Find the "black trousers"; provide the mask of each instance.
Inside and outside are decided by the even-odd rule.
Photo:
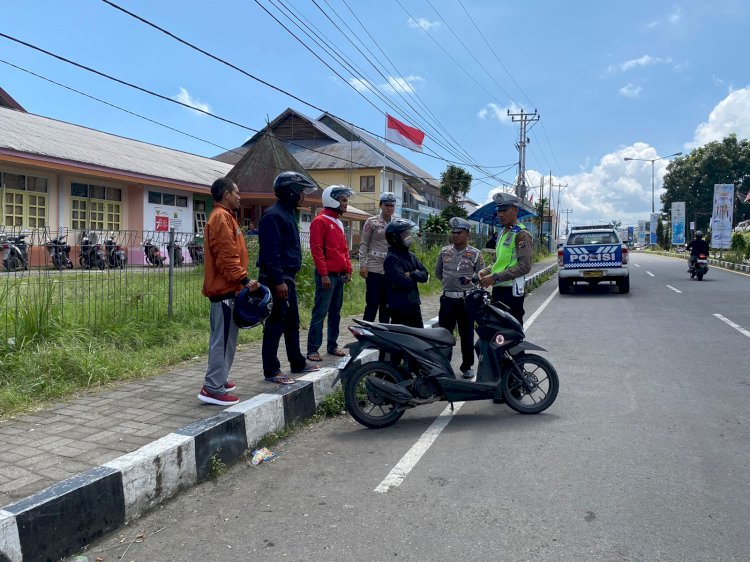
[[[379,309],[379,323],[389,323],[390,319],[390,312],[387,306],[387,300],[385,278],[384,274],[368,272],[366,279],[366,305],[363,317],[364,321],[375,321],[376,315]]]
[[[423,328],[424,324],[422,319],[421,310],[419,305],[412,305],[396,309],[390,309],[391,321],[392,324],[401,324],[407,326],[419,328]]]
[[[280,363],[277,356],[281,337],[284,336],[286,353],[292,372],[302,370],[307,362],[300,350],[300,339],[299,335],[300,323],[297,294],[295,282],[289,279],[285,279],[289,294],[287,300],[278,299],[274,293],[272,311],[264,325],[262,348],[263,375],[267,378],[273,377],[280,373]],[[265,284],[263,279],[259,280]]]
[[[512,295],[513,288],[512,286],[508,287],[500,286],[502,287],[494,287],[492,291],[492,300],[501,302],[510,308],[510,314],[513,316],[523,325],[523,317],[525,313],[524,306],[524,296],[518,297]]]
[[[439,326],[453,333],[457,325],[460,339],[462,358],[460,370],[465,371],[473,366],[474,362],[474,345],[473,322],[465,302],[462,298],[450,298],[442,295],[440,299],[439,322]]]

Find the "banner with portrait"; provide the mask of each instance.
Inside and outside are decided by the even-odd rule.
[[[673,202],[671,211],[672,233],[672,245],[683,245],[686,243],[685,234],[685,216],[686,206],[685,202]]]
[[[713,208],[711,222],[711,247],[716,248],[730,248],[731,244],[733,212],[734,184],[715,184],[714,189]]]

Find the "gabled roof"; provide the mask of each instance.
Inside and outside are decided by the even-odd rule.
[[[148,183],[149,179],[176,183],[183,186],[205,188],[230,171],[232,166],[216,160],[138,141],[28,113],[0,107],[0,156],[6,154],[43,162],[65,164],[87,170],[120,174],[133,177],[137,182]]]
[[[5,107],[23,112],[27,111],[9,94],[0,86],[0,107]]]

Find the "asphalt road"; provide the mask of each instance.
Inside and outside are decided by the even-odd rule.
[[[631,256],[631,292],[624,296],[607,287],[580,288],[572,295],[558,295],[555,278],[526,299],[527,318],[553,296],[527,331],[528,339],[550,350],[546,355],[559,371],[561,386],[558,400],[546,413],[524,417],[491,402],[464,403],[399,486],[378,494],[375,489],[446,407],[443,402],[411,410],[392,428],[368,431],[345,416],[304,429],[275,448],[279,460],[257,468],[238,463],[223,477],[190,490],[122,531],[117,537],[105,537],[87,552],[89,559],[128,560],[446,560],[724,560],[750,560],[750,372],[747,351],[750,341],[750,276],[712,268],[702,283],[688,278],[684,261],[636,253]]]

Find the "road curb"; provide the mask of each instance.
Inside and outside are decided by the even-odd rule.
[[[150,509],[181,491],[207,479],[211,475],[212,458],[227,463],[239,458],[265,435],[278,431],[296,420],[311,416],[325,396],[332,391],[331,384],[338,371],[338,367],[326,367],[317,372],[300,377],[297,382],[256,396],[224,410],[210,418],[192,423],[134,451],[54,485],[0,509],[0,562],[26,562],[56,560],[74,553],[87,544],[137,518]]]
[[[730,262],[713,258],[708,259],[709,264],[718,267],[729,270],[742,271],[740,272],[750,273],[750,265],[738,264],[734,262]],[[687,260],[687,254],[678,254],[667,252],[649,252],[655,255],[659,255],[673,258]]]

